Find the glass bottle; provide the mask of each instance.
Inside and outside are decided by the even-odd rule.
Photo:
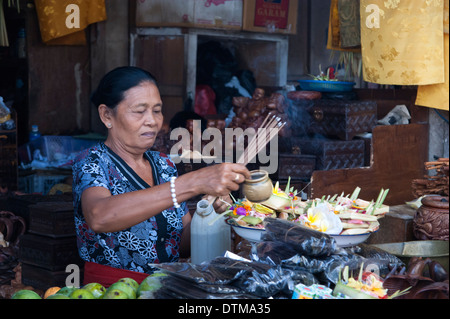
[[[31,131],[29,135],[29,141],[31,141],[35,140],[41,136],[41,133],[39,131],[38,125],[32,125]]]

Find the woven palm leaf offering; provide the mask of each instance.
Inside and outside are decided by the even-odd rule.
[[[383,217],[389,210],[389,206],[383,204],[383,203],[390,189],[381,189],[378,198],[374,201],[368,201],[358,198],[361,189],[357,186],[351,195],[344,196],[344,194],[319,198],[300,203],[301,207],[298,211],[300,213],[297,221],[305,225],[324,232],[334,235],[357,235],[376,231],[379,227],[378,219]],[[322,216],[333,216],[338,217],[342,227],[340,231],[336,231],[337,227],[332,231],[328,231],[332,217],[326,218]]]
[[[280,189],[278,181],[274,186],[272,196],[266,201],[259,203],[254,203],[245,198],[234,201],[227,211],[222,214],[228,216],[226,222],[234,228],[241,237],[255,241],[260,241],[262,233],[266,228],[264,220],[269,217],[289,221],[326,234],[331,236],[337,241],[339,246],[352,246],[364,242],[372,233],[377,231],[380,225],[378,220],[384,216],[389,210],[389,206],[383,204],[389,190],[382,189],[376,200],[368,201],[358,198],[361,189],[357,187],[351,195],[337,195],[303,201],[297,197],[298,191],[289,186],[289,181],[284,191]]]
[[[272,194],[269,199],[260,203],[254,203],[245,198],[237,200],[233,198],[234,204],[230,206],[228,211],[223,214],[229,216],[230,224],[247,227],[257,228],[259,229],[264,228],[263,223],[264,219],[267,217],[277,218],[279,214],[285,211],[291,211],[295,209],[295,207],[299,208],[296,204],[300,199],[296,196],[298,192],[291,187],[289,181],[284,191],[279,188],[279,181],[273,187]]]
[[[364,264],[362,264],[357,277],[353,277],[349,272],[349,267],[346,265],[340,274],[340,278],[333,291],[334,296],[344,295],[352,299],[394,299],[406,294],[407,294],[412,287],[408,287],[403,290],[398,290],[389,295],[388,290],[384,285],[384,280],[373,272],[364,272]]]

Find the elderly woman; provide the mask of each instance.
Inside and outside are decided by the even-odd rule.
[[[189,227],[191,219],[185,201],[198,195],[223,196],[239,189],[239,184],[250,176],[245,166],[239,164],[225,163],[204,168],[178,177],[176,168],[172,161],[164,154],[150,150],[163,123],[162,109],[163,105],[155,78],[147,72],[139,68],[131,67],[120,67],[105,75],[92,97],[92,101],[98,109],[99,117],[108,130],[107,140],[81,153],[73,165],[73,184],[75,219],[75,224],[80,257],[85,260],[84,283],[99,282],[107,287],[121,277],[131,277],[140,282],[154,270],[149,264],[167,262],[176,262],[180,256],[180,252],[189,247],[190,239]],[[222,207],[215,203],[215,208],[220,211]]]

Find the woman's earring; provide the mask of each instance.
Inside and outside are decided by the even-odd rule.
[[[110,124],[109,122],[106,126],[108,127],[106,128],[111,128],[112,126],[111,122]]]

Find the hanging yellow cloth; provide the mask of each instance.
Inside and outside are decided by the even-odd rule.
[[[35,0],[35,4],[38,18],[42,41],[49,45],[85,45],[86,41],[85,28],[90,24],[106,20],[106,15],[105,0]]]
[[[446,78],[443,71],[444,59],[444,47],[443,24],[444,0],[361,0],[361,39],[364,81],[390,85],[425,85],[443,83]]]
[[[445,78],[445,82],[439,84],[419,86],[416,101],[416,105],[417,105],[445,110],[449,111],[449,42],[449,0],[445,0],[444,21],[444,53],[445,61],[444,66]]]

